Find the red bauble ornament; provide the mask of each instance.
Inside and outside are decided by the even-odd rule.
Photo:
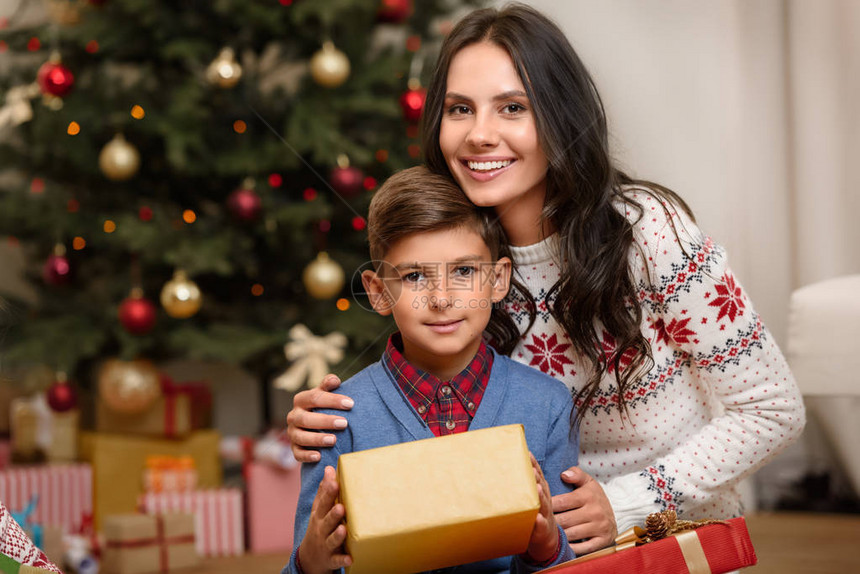
[[[57,97],[64,97],[70,92],[74,84],[74,76],[71,71],[57,60],[51,59],[43,64],[39,69],[37,73],[37,82],[42,93]]]
[[[348,165],[344,167],[335,167],[332,171],[330,177],[330,182],[334,190],[340,194],[347,197],[353,196],[360,192],[363,188],[364,175],[360,169]]]
[[[254,221],[260,214],[262,207],[261,199],[253,189],[247,188],[240,188],[230,194],[227,199],[227,206],[233,217],[241,221]]]
[[[65,412],[74,408],[77,406],[77,396],[73,387],[69,384],[64,375],[61,374],[56,381],[47,389],[46,394],[47,402],[50,408],[55,412]]]
[[[413,12],[413,0],[381,0],[377,12],[377,18],[379,21],[393,23],[401,23],[411,16]]]
[[[155,304],[144,297],[141,290],[137,289],[133,289],[131,294],[125,299],[121,303],[118,310],[118,317],[124,329],[128,332],[135,335],[142,335],[151,331],[154,326],[156,321],[157,311]]]
[[[400,98],[400,104],[402,108],[405,120],[409,122],[414,123],[419,121],[422,115],[426,99],[426,89],[420,88],[407,90]]]
[[[69,261],[66,257],[64,253],[56,252],[50,255],[43,266],[42,275],[45,282],[51,285],[61,285],[67,283],[71,277],[71,266]]]

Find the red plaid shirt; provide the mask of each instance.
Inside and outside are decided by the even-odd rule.
[[[402,342],[399,332],[390,337],[382,359],[413,408],[429,427],[435,436],[448,435],[467,431],[482,398],[488,382],[493,360],[492,354],[483,341],[474,357],[467,367],[449,381],[442,381],[433,375],[415,368],[402,356]]]

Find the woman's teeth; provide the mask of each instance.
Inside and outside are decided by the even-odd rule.
[[[506,167],[513,162],[510,160],[505,160],[503,161],[489,161],[485,162],[469,161],[467,162],[469,169],[476,171],[489,171]]]

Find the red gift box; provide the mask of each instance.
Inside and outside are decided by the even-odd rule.
[[[757,564],[757,559],[743,516],[718,523],[687,530],[656,541],[641,544],[644,531],[638,528],[627,531],[615,540],[622,541],[619,545],[593,553],[542,571],[557,574],[605,574],[619,572],[658,574],[717,574],[729,572]]]
[[[209,384],[205,382],[186,382],[179,384],[174,382],[169,376],[162,374],[161,380],[162,391],[166,400],[166,408],[165,412],[166,422],[170,420],[173,415],[176,399],[180,395],[188,396],[191,410],[190,417],[191,429],[201,429],[209,427],[211,423],[212,396]]]

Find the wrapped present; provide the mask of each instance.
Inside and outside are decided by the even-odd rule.
[[[19,397],[12,400],[10,415],[12,459],[17,462],[39,462],[46,460],[53,462],[74,462],[77,458],[77,447],[80,413],[76,408],[65,412],[55,412],[48,406],[44,392],[28,397]]]
[[[11,467],[0,472],[0,499],[11,509],[24,509],[34,496],[38,496],[38,502],[32,514],[32,521],[45,527],[50,526],[64,527],[67,531],[79,531],[85,516],[93,511],[93,474],[89,464],[59,464],[49,465]]]
[[[96,402],[96,429],[101,432],[122,433],[161,437],[182,438],[194,430],[206,428],[211,421],[211,393],[207,384],[198,382],[178,384],[168,377],[161,375],[162,396],[158,397],[152,407],[140,413],[132,415],[113,411],[100,398]]]
[[[0,574],[39,574],[53,571],[37,567],[21,564],[12,558],[0,553]]]
[[[148,456],[156,455],[175,456],[189,456],[194,462],[198,478],[198,486],[204,488],[218,488],[222,482],[222,470],[219,454],[220,434],[213,430],[202,430],[193,432],[183,440],[160,439],[94,432],[81,433],[80,456],[92,464],[93,471],[94,523],[97,530],[101,528],[101,521],[105,515],[134,512],[137,507],[138,496],[144,492],[141,480]]]
[[[631,528],[616,538],[616,545],[542,571],[555,574],[606,574],[616,572],[647,572],[651,574],[717,574],[730,572],[758,563],[743,516],[723,521],[708,520],[696,522],[676,520],[674,510],[649,515],[645,529],[638,527]]]
[[[203,557],[240,555],[244,553],[244,529],[243,494],[240,489],[220,489],[200,490],[191,492],[157,493],[146,493],[139,497],[139,511],[149,514],[160,514],[174,512],[182,512],[194,514],[197,540],[196,544],[197,552]]]
[[[166,572],[199,564],[199,557],[195,548],[195,523],[193,515],[181,513],[159,515],[126,514],[106,516],[104,522],[104,544],[101,557],[101,571],[105,574],[143,574],[153,572]]]
[[[4,435],[9,433],[11,429],[11,404],[13,399],[20,397],[23,393],[24,384],[16,384],[0,375],[0,434]]]
[[[197,488],[197,473],[193,458],[186,456],[177,457],[160,455],[153,455],[146,458],[146,467],[144,471],[143,482],[144,490],[148,492],[168,492],[193,490]]]
[[[256,553],[291,552],[293,545],[293,526],[301,485],[301,471],[299,466],[289,469],[280,468],[271,464],[256,462],[248,462],[244,468],[247,494],[246,503],[248,518],[248,527],[249,549]]]
[[[346,548],[353,560],[350,574],[421,571],[525,552],[539,507],[538,492],[522,425],[507,425],[345,454],[339,457],[337,470],[341,497],[348,519]]]

